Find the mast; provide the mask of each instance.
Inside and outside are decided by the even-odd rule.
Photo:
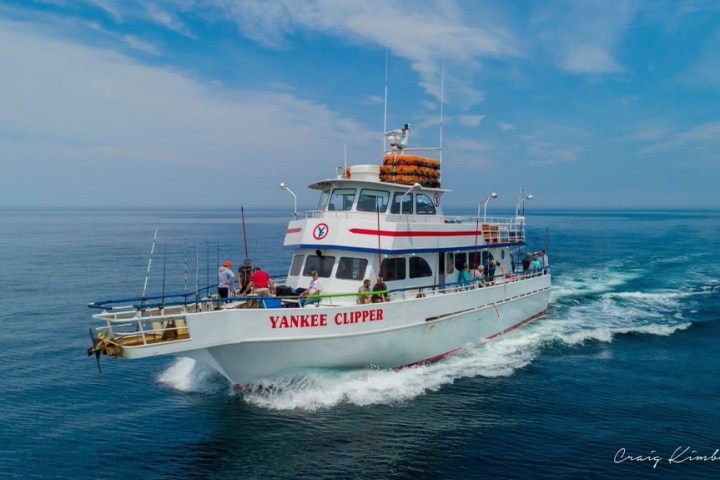
[[[444,93],[444,59],[442,63],[441,84],[440,111],[440,139],[439,144],[440,148],[439,159],[442,165],[443,155],[443,121]]]
[[[383,133],[387,132],[387,111],[388,89],[388,73],[389,53],[387,49],[386,52],[385,72],[384,95],[384,118]],[[386,151],[386,137],[387,136],[383,135],[383,140],[382,155],[384,155]]]

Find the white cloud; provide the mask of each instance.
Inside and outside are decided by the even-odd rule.
[[[99,8],[109,15],[116,23],[124,23],[124,18],[119,8],[110,0],[85,0]]]
[[[465,8],[447,0],[408,4],[375,0],[360,2],[340,2],[332,0],[286,0],[282,2],[218,0],[214,2],[199,2],[194,5],[199,9],[210,9],[215,15],[235,23],[243,35],[271,48],[285,48],[290,44],[285,39],[290,35],[306,31],[317,32],[340,38],[347,42],[374,45],[387,49],[392,55],[406,59],[420,76],[420,85],[429,94],[440,97],[441,63],[447,61],[446,82],[450,103],[455,98],[458,105],[470,106],[484,99],[484,95],[471,87],[467,79],[479,68],[481,59],[515,57],[519,55],[518,42],[513,33],[502,25],[491,21],[489,14],[469,19]],[[455,95],[450,94],[453,89],[457,91]]]
[[[485,115],[458,115],[457,118],[460,124],[464,126],[473,128],[478,126],[485,117]]]
[[[682,150],[686,153],[695,152],[701,152],[710,154],[715,159],[719,150],[720,152],[720,120],[698,125],[685,130],[671,132],[667,129],[658,131],[663,134],[654,136],[648,135],[640,138],[652,141],[657,140],[661,140],[656,143],[644,149],[640,153],[644,154]]]
[[[577,161],[580,149],[576,147],[572,147],[568,146],[560,147],[548,142],[536,142],[529,144],[526,150],[529,159],[528,163],[532,165],[555,165]]]
[[[505,122],[499,122],[497,125],[499,129],[503,132],[507,132],[509,131],[514,130],[515,126],[513,124]]]
[[[602,74],[622,72],[626,69],[615,60],[615,52],[618,48],[638,9],[638,4],[627,2],[609,2],[598,0],[587,0],[582,2],[573,1],[542,5],[537,11],[531,24],[541,42],[554,58],[557,66],[563,70],[575,74]]]
[[[197,38],[176,16],[167,10],[160,8],[155,2],[141,1],[151,19],[156,23],[187,37],[196,40]]]
[[[25,31],[22,24],[0,23],[0,103],[5,107],[0,110],[0,162],[3,166],[1,191],[33,196],[31,185],[61,168],[66,177],[57,183],[46,177],[42,198],[71,196],[88,205],[90,199],[78,197],[103,185],[101,202],[137,203],[220,202],[215,189],[238,185],[238,190],[227,199],[262,198],[269,186],[261,184],[271,171],[280,174],[284,180],[309,184],[326,170],[330,177],[336,165],[342,164],[342,143],[348,143],[349,155],[373,157],[369,145],[380,144],[379,133],[368,132],[355,122],[341,117],[326,107],[288,93],[224,90],[188,77],[179,72],[142,65],[124,55]],[[158,182],[135,196],[124,196],[123,182]],[[168,191],[183,184],[182,197],[168,196]],[[21,171],[37,172],[34,181]],[[273,194],[268,203],[279,202]]]
[[[154,45],[148,42],[144,41],[133,35],[126,35],[122,38],[128,46],[133,49],[152,55],[161,55],[160,50]]]

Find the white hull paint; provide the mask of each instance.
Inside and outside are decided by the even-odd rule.
[[[186,315],[192,340],[124,349],[124,357],[131,358],[164,355],[186,356],[211,366],[236,385],[257,383],[270,377],[290,373],[297,368],[349,368],[368,367],[395,368],[438,359],[472,343],[488,340],[544,315],[548,302],[550,287],[550,274],[485,288],[459,291],[403,301],[341,307],[324,306],[286,309],[229,310]],[[269,316],[317,315],[316,319],[325,318],[326,326],[273,329]],[[351,324],[340,323],[345,319],[354,317],[354,312],[382,310],[382,319]]]

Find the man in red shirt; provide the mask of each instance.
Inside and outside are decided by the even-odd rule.
[[[270,276],[259,267],[255,267],[254,272],[251,277],[247,287],[244,292],[246,294],[252,290],[253,293],[258,296],[265,297],[269,296],[270,290],[272,283]]]

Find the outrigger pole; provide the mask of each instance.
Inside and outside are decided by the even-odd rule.
[[[244,213],[244,208],[245,207],[241,206],[241,210],[242,226],[243,230],[244,248],[245,258],[248,259],[248,249],[247,242],[246,227]]]
[[[187,256],[187,238],[185,238],[184,243],[184,302],[187,303],[188,293],[188,279]]]
[[[248,252],[246,226],[243,206],[241,206],[241,211],[243,234],[244,246],[245,258],[242,266],[240,271],[241,275],[239,275],[238,282],[239,283],[238,288],[246,288],[249,282],[251,274],[251,267]],[[242,286],[239,284],[242,283]]]
[[[195,291],[196,311],[200,304],[199,283],[199,258],[198,243],[196,238],[195,243],[195,258],[196,262],[195,283]]]
[[[141,307],[144,307],[146,297],[148,280],[150,272],[153,254],[154,254],[155,245],[158,232],[156,228],[152,244],[149,260],[148,264],[145,278],[144,285],[141,296]]]

